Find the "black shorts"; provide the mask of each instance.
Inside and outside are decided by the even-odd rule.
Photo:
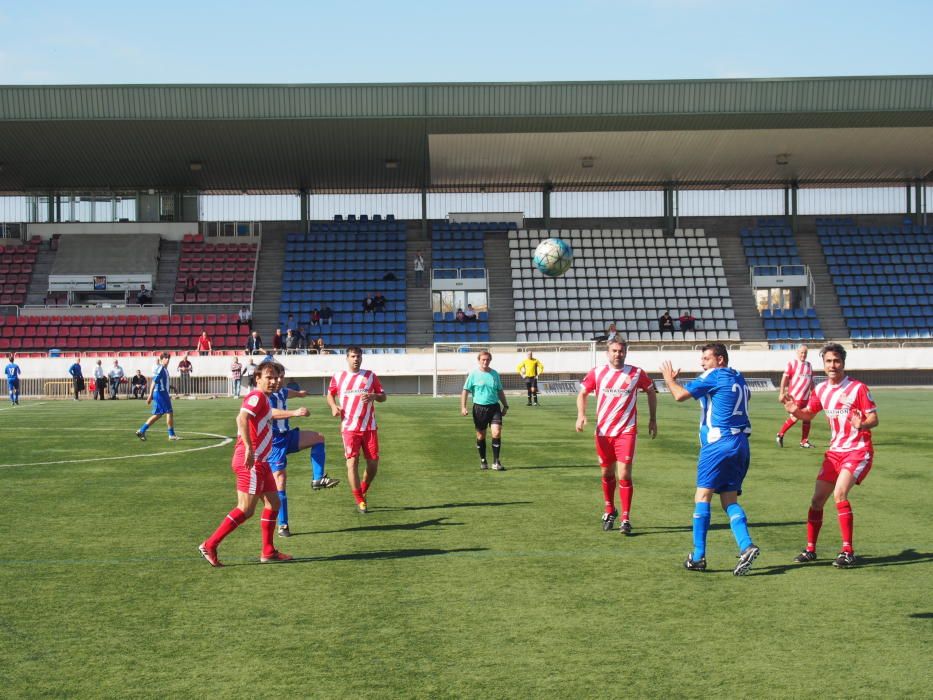
[[[526,377],[525,380],[526,389],[532,389],[537,390],[538,380],[537,382],[537,377]]]
[[[473,404],[473,419],[476,430],[480,431],[484,431],[492,424],[502,425],[502,414],[500,403],[488,405]]]

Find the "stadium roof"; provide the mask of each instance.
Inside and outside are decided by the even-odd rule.
[[[933,76],[497,84],[70,86],[0,87],[0,192],[21,192],[158,189],[162,190],[343,192],[496,189],[583,189],[655,187],[670,183],[680,186],[781,186],[796,181],[803,185],[903,182],[933,177]]]

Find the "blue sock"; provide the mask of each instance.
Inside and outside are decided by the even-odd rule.
[[[692,557],[695,562],[705,557],[706,541],[711,519],[711,507],[709,503],[705,502],[697,502],[695,506],[693,517],[693,532],[694,548]]]
[[[730,521],[730,526],[737,543],[740,553],[748,547],[752,545],[752,539],[749,532],[747,524],[747,517],[742,507],[737,503],[733,503],[725,509]]]
[[[140,433],[145,434],[149,427],[148,423],[143,423],[139,430]]]
[[[170,436],[174,436],[175,434],[175,432],[173,428],[168,428],[168,435]]]
[[[278,522],[279,526],[285,525],[288,523],[287,502],[287,498],[286,491],[282,490],[278,490],[278,495],[280,503],[278,514]]]
[[[325,445],[323,442],[312,446],[310,453],[310,457],[314,481],[319,481],[325,474]]]

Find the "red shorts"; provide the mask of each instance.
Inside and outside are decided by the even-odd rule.
[[[366,460],[377,460],[379,456],[378,434],[376,430],[369,430],[365,431],[344,431],[342,434],[345,456],[348,459],[357,457],[362,452]]]
[[[596,435],[595,440],[597,454],[601,467],[606,468],[617,462],[626,463],[632,463],[634,458],[636,437],[636,432],[630,432],[611,437]]]
[[[241,461],[235,460],[230,467],[236,476],[236,491],[255,495],[277,490],[273,475],[267,462],[255,463],[253,467],[249,468]]]
[[[866,477],[871,469],[873,461],[873,452],[864,450],[846,452],[836,452],[830,451],[825,453],[822,467],[816,479],[834,484],[842,471],[850,471],[855,478],[856,484],[860,484]]]

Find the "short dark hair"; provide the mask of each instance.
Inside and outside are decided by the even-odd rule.
[[[728,356],[728,351],[723,343],[713,342],[715,343],[707,343],[701,347],[701,353],[709,350],[713,352],[714,356],[723,358],[728,366],[729,357]]]
[[[358,353],[356,354],[363,355],[363,350],[360,346],[352,345],[347,348],[346,353],[347,357],[352,352]]]
[[[264,360],[256,367],[255,373],[257,376],[261,376],[264,370],[268,368],[272,369],[276,375],[284,374],[285,369],[283,365],[273,360]]]
[[[170,358],[171,354],[167,351],[163,351],[159,356],[159,359],[163,359]]]
[[[620,336],[616,336],[614,337],[610,337],[607,341],[607,350],[610,345],[615,344],[620,344],[623,348],[627,350],[628,346],[628,341]]]
[[[825,344],[820,352],[821,359],[828,352],[836,353],[845,363],[846,355],[846,351],[842,345],[838,343],[834,343],[830,342]]]

